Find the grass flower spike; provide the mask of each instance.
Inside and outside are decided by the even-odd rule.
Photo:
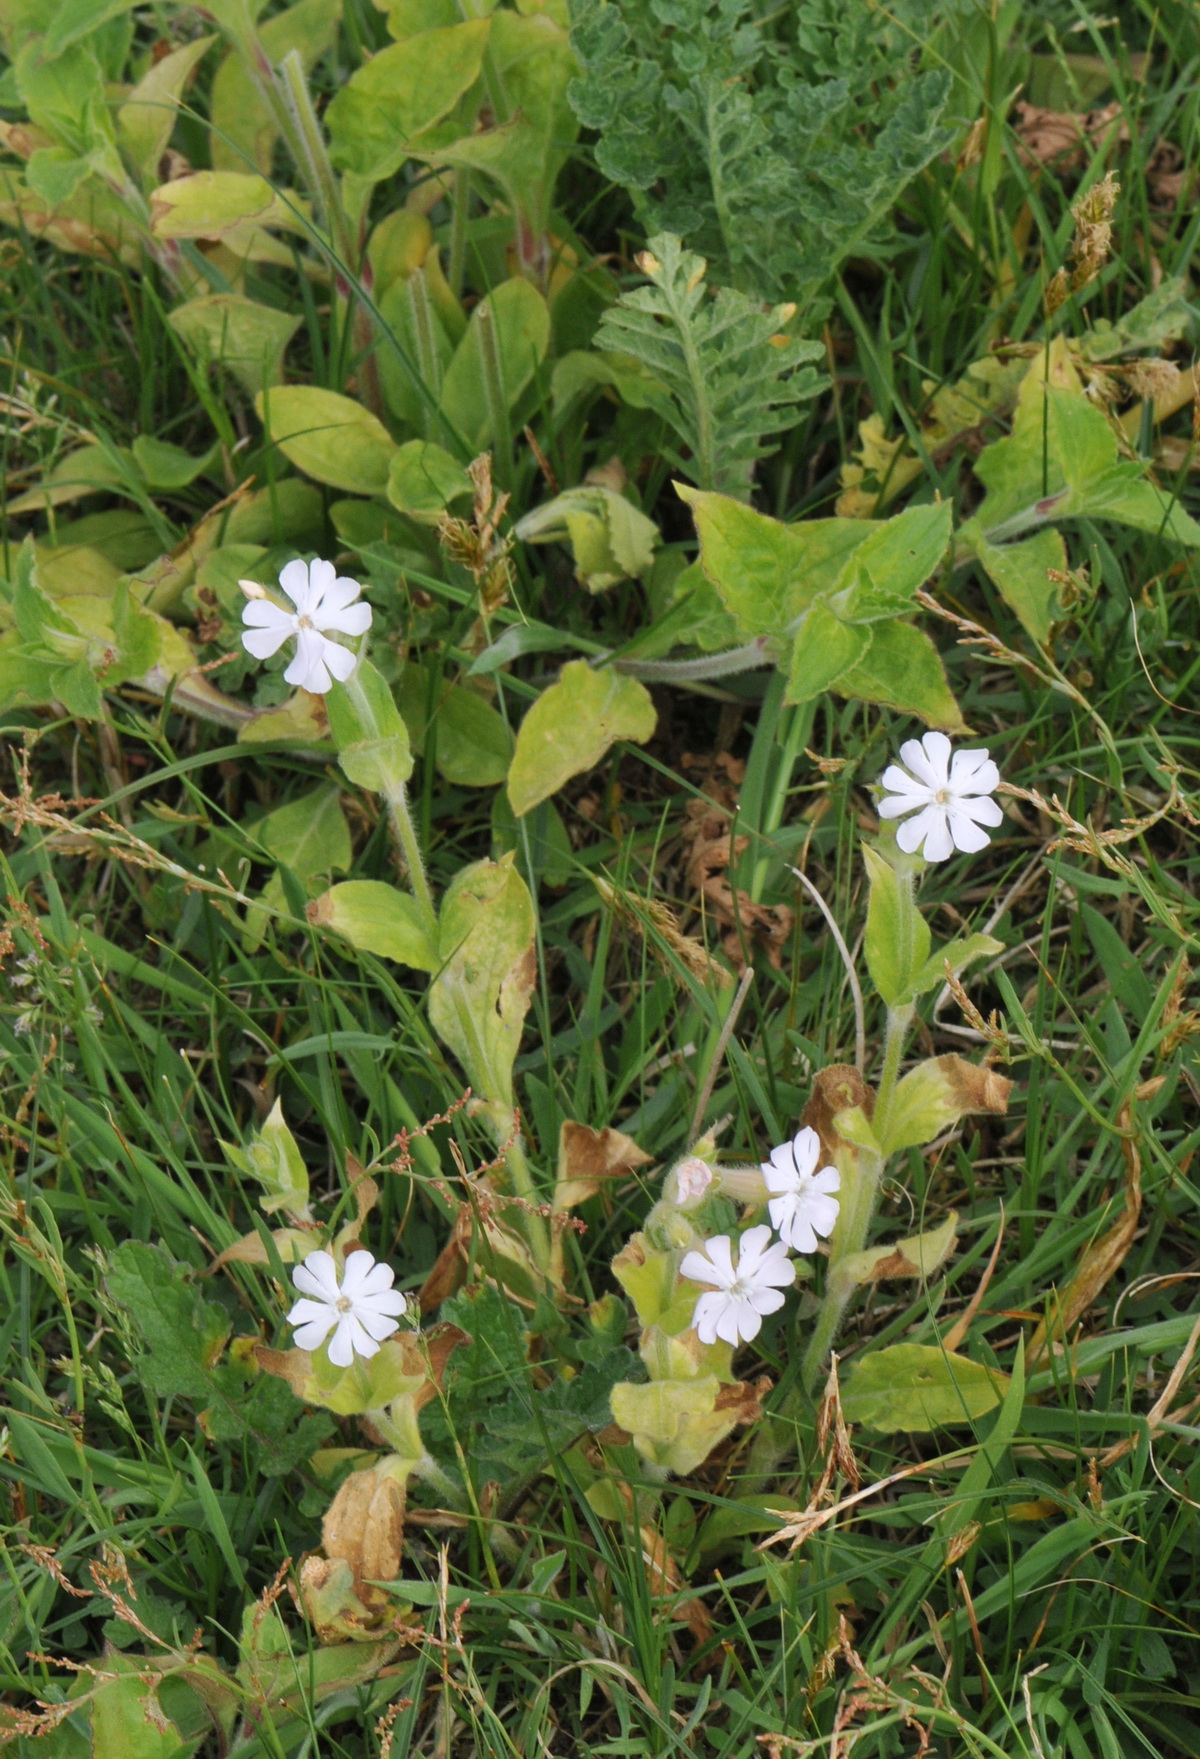
[[[770,1227],[762,1225],[750,1229],[740,1238],[736,1265],[730,1236],[720,1235],[707,1240],[703,1251],[693,1249],[686,1254],[679,1270],[690,1281],[714,1285],[697,1299],[692,1321],[703,1344],[712,1344],[720,1339],[732,1345],[755,1338],[761,1328],[762,1317],[783,1307],[785,1296],[781,1291],[793,1284],[795,1273],[785,1243],[773,1241]]]
[[[289,1311],[286,1321],[296,1328],[294,1341],[299,1348],[314,1352],[333,1334],[328,1347],[329,1361],[338,1367],[349,1367],[355,1355],[374,1357],[382,1341],[398,1330],[398,1317],[406,1311],[406,1296],[393,1288],[394,1273],[390,1266],[377,1262],[368,1251],[360,1249],[347,1255],[340,1285],[334,1258],[325,1250],[314,1251],[293,1269],[293,1280],[302,1296]]]
[[[288,683],[318,694],[328,693],[334,679],[345,682],[356,667],[358,655],[331,638],[330,632],[352,636],[364,635],[373,620],[370,606],[360,600],[361,586],[351,578],[338,576],[332,562],[316,559],[309,564],[297,559],[286,564],[279,575],[279,584],[296,609],[290,611],[262,595],[254,582],[241,582],[250,599],[243,609],[243,647],[256,658],[265,659],[276,653],[289,637],[296,637],[296,653],[283,675]]]
[[[920,851],[928,863],[947,859],[955,849],[972,854],[984,849],[990,840],[987,828],[1000,826],[1004,815],[991,796],[1000,783],[999,771],[986,750],[961,750],[951,755],[951,742],[945,734],[934,731],[900,746],[902,765],[893,764],[883,773],[882,786],[886,792],[878,808],[881,818],[892,819],[911,813],[896,829],[898,846],[909,855]]]
[[[826,1238],[832,1233],[837,1221],[840,1205],[835,1193],[840,1189],[840,1174],[833,1165],[818,1169],[820,1139],[813,1129],[806,1126],[789,1142],[772,1150],[768,1161],[761,1166],[770,1195],[768,1210],[774,1227],[786,1245],[801,1253],[810,1254],[816,1251],[819,1237]]]

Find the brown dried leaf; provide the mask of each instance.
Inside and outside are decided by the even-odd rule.
[[[206,1268],[202,1274],[211,1275],[228,1263],[265,1265],[271,1262],[264,1239],[255,1231],[244,1236],[220,1253]],[[279,1257],[285,1264],[296,1262],[312,1248],[312,1236],[304,1230],[286,1228],[273,1231],[271,1237],[275,1244]]]
[[[813,1090],[802,1114],[801,1123],[814,1129],[820,1138],[823,1156],[826,1161],[834,1160],[838,1151],[847,1146],[836,1127],[836,1119],[840,1113],[857,1108],[870,1120],[873,1114],[875,1095],[854,1065],[832,1064],[819,1071],[814,1078]]]
[[[1032,1367],[1045,1351],[1049,1338],[1061,1340],[1089,1308],[1123,1262],[1134,1240],[1142,1204],[1140,1155],[1131,1133],[1121,1140],[1126,1164],[1125,1208],[1118,1222],[1102,1236],[1085,1249],[1074,1274],[1063,1291],[1052,1298],[1048,1320],[1038,1324],[1026,1355],[1027,1367]],[[1131,1102],[1126,1101],[1117,1121],[1127,1131],[1131,1131]]]
[[[676,1597],[685,1585],[678,1566],[669,1552],[665,1538],[651,1526],[645,1524],[639,1529],[648,1585],[653,1596]],[[711,1620],[703,1602],[695,1597],[678,1601],[670,1615],[686,1623],[697,1643],[704,1643],[712,1634]]]
[[[393,1580],[399,1573],[403,1551],[406,1498],[406,1478],[397,1476],[385,1460],[373,1467],[354,1472],[343,1483],[326,1512],[322,1524],[322,1543],[328,1560],[343,1559],[350,1565],[354,1593],[364,1606],[377,1609],[387,1605],[387,1591],[371,1585],[372,1579]]]
[[[1129,142],[1130,136],[1119,102],[1085,112],[1060,112],[1023,102],[1017,104],[1018,120],[1015,126],[1019,158],[1027,167],[1052,163],[1059,172],[1082,167],[1098,148]]]
[[[651,1164],[652,1158],[627,1135],[611,1127],[595,1130],[583,1124],[568,1120],[560,1128],[557,1176],[553,1205],[555,1213],[562,1213],[594,1196],[605,1181],[632,1176],[637,1169]]]

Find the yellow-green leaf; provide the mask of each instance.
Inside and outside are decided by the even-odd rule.
[[[594,670],[583,660],[566,664],[557,683],[549,687],[530,709],[520,727],[508,781],[508,795],[514,811],[519,817],[560,788],[570,777],[592,768],[618,739],[644,743],[653,735],[657,719],[653,702],[644,684],[609,669]]]
[[[429,990],[429,1016],[436,1032],[459,1059],[476,1094],[510,1113],[513,1103],[512,1071],[536,975],[534,907],[529,891],[510,856],[497,862],[481,861],[460,871],[447,891],[440,917],[440,950],[443,963]]]
[[[1010,1377],[959,1355],[936,1347],[905,1343],[861,1355],[842,1390],[842,1409],[847,1422],[861,1424],[884,1433],[925,1433],[940,1427],[971,1423],[1001,1403]]]
[[[385,957],[415,969],[432,972],[438,965],[438,949],[431,945],[414,898],[396,887],[381,881],[353,880],[334,885],[309,904],[307,914],[310,922],[344,936],[357,949]]]
[[[391,461],[398,448],[382,423],[363,406],[338,393],[314,386],[283,386],[257,395],[256,408],[272,440],[292,463],[305,474],[334,487],[363,494],[378,494],[386,490]]]

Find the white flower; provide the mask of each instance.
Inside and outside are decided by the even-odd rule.
[[[835,1193],[840,1189],[840,1174],[832,1165],[816,1170],[820,1154],[820,1139],[812,1127],[803,1127],[792,1141],[772,1150],[768,1162],[761,1165],[770,1195],[768,1210],[773,1224],[784,1243],[800,1253],[810,1254],[816,1251],[818,1237],[828,1237],[836,1226],[840,1205]]]
[[[776,1311],[784,1305],[783,1289],[793,1284],[795,1273],[783,1242],[772,1242],[771,1228],[762,1225],[749,1229],[741,1236],[736,1267],[733,1260],[731,1238],[724,1234],[707,1240],[704,1251],[693,1249],[686,1254],[680,1268],[682,1276],[696,1282],[713,1284],[715,1288],[698,1296],[692,1321],[703,1344],[713,1344],[719,1338],[732,1345],[755,1338],[761,1328],[762,1316]]]
[[[1000,807],[990,796],[1000,783],[999,771],[986,750],[961,750],[951,755],[951,742],[942,732],[928,732],[921,741],[909,740],[901,746],[900,756],[907,769],[893,764],[883,773],[882,787],[890,792],[880,801],[879,816],[890,820],[911,812],[916,814],[897,827],[897,842],[902,850],[911,854],[922,848],[925,861],[934,862],[948,858],[955,848],[970,854],[984,849],[990,840],[984,826],[997,827],[1004,821]]]
[[[382,1341],[398,1329],[398,1317],[406,1311],[407,1297],[393,1288],[394,1273],[390,1266],[377,1262],[368,1250],[360,1249],[347,1255],[340,1284],[334,1259],[327,1250],[315,1250],[293,1269],[293,1280],[302,1295],[287,1314],[287,1322],[295,1328],[295,1345],[310,1352],[319,1348],[333,1331],[328,1350],[329,1361],[338,1367],[348,1367],[356,1354],[369,1358],[376,1354]]]
[[[713,1169],[699,1157],[690,1157],[677,1164],[668,1177],[665,1188],[665,1194],[669,1202],[683,1209],[696,1208],[707,1194],[714,1180]]]
[[[294,613],[263,596],[251,596],[243,609],[243,647],[256,658],[264,659],[274,654],[291,635],[297,638],[296,654],[283,674],[286,682],[315,693],[328,693],[334,678],[345,682],[357,664],[357,655],[328,636],[328,630],[355,637],[364,634],[372,622],[371,608],[359,599],[361,585],[352,579],[338,576],[332,563],[318,559],[309,564],[296,559],[284,566],[278,582],[295,607]],[[256,583],[242,582],[244,590]]]

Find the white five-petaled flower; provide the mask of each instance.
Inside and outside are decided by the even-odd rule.
[[[773,1224],[785,1244],[798,1252],[810,1254],[817,1250],[818,1236],[827,1238],[836,1226],[840,1205],[835,1193],[840,1189],[840,1173],[831,1165],[818,1169],[821,1144],[816,1131],[806,1126],[789,1142],[772,1150],[769,1159],[761,1168],[770,1194],[768,1209]]]
[[[332,563],[318,559],[308,563],[294,559],[281,570],[278,583],[296,608],[292,612],[263,596],[251,596],[243,609],[243,647],[256,658],[264,659],[274,654],[290,636],[297,638],[296,654],[283,674],[286,682],[318,694],[328,693],[334,679],[345,682],[357,665],[357,655],[330,637],[329,631],[359,637],[371,626],[372,608],[360,600],[361,585],[352,579],[338,576]],[[246,591],[255,583],[241,583]]]
[[[972,854],[986,847],[990,839],[985,826],[995,828],[1003,822],[1002,808],[990,797],[1000,782],[999,771],[986,750],[957,750],[951,759],[951,742],[945,734],[935,731],[901,745],[900,754],[904,767],[894,764],[883,773],[882,786],[887,792],[879,805],[880,816],[888,820],[912,813],[895,831],[899,847],[909,855],[921,850],[927,862],[947,859],[955,849]]]
[[[761,1224],[746,1231],[740,1238],[736,1265],[729,1235],[719,1235],[707,1240],[703,1251],[693,1249],[686,1254],[680,1267],[681,1275],[691,1281],[714,1285],[698,1297],[692,1319],[702,1344],[714,1344],[718,1338],[732,1345],[753,1339],[760,1330],[763,1316],[781,1309],[786,1298],[781,1291],[794,1283],[795,1271],[783,1242],[773,1241],[770,1227]]]
[[[394,1272],[389,1265],[377,1262],[369,1251],[361,1248],[347,1255],[340,1283],[334,1258],[327,1250],[315,1250],[293,1269],[293,1282],[302,1293],[287,1315],[287,1322],[296,1328],[294,1342],[303,1350],[316,1351],[333,1332],[328,1348],[329,1361],[338,1367],[349,1367],[355,1355],[374,1357],[382,1341],[398,1329],[398,1317],[406,1311],[406,1296],[393,1288]]]

